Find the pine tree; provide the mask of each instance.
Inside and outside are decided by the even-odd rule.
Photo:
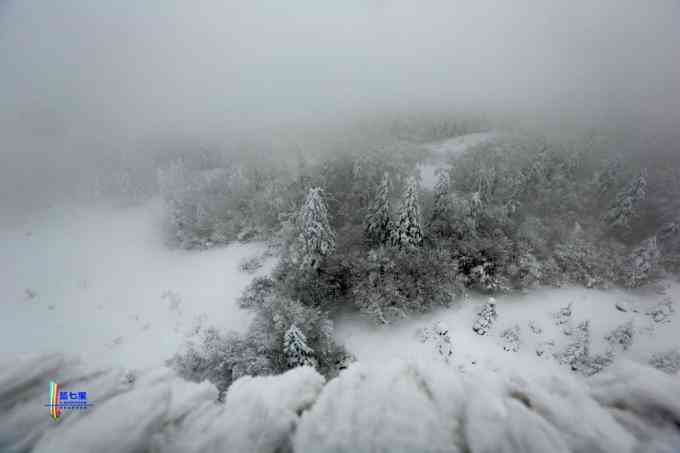
[[[334,252],[335,248],[335,234],[329,223],[328,217],[327,208],[322,196],[322,189],[317,187],[310,189],[299,215],[299,234],[295,243],[291,257],[294,262],[299,262],[303,265],[308,265],[315,267],[318,263],[321,257],[328,256]]]
[[[385,244],[389,239],[394,226],[391,219],[390,198],[390,182],[389,175],[386,171],[382,180],[373,203],[366,219],[366,236],[373,242],[377,244]]]
[[[449,202],[448,198],[450,186],[449,176],[447,172],[441,169],[437,169],[438,179],[434,187],[433,217],[434,218],[439,218],[449,210]]]
[[[631,228],[630,222],[634,219],[639,216],[639,204],[646,199],[647,191],[646,170],[643,170],[639,176],[634,179],[621,191],[617,195],[613,203],[605,215],[604,220],[610,228],[620,230],[624,232],[629,232]]]
[[[315,361],[313,357],[314,352],[306,343],[306,338],[303,333],[299,330],[295,324],[292,324],[286,332],[284,336],[283,350],[287,360],[287,363],[290,368],[294,368],[300,366],[315,366]]]
[[[629,287],[638,287],[646,283],[657,269],[661,254],[659,250],[656,235],[643,241],[639,246],[635,248],[625,261],[624,266],[625,285]]]
[[[622,165],[620,157],[616,157],[605,164],[604,168],[596,173],[593,183],[594,188],[598,196],[602,196],[608,193],[615,185],[622,170]]]
[[[484,305],[477,315],[478,315],[476,320],[473,325],[472,329],[479,335],[485,335],[491,329],[492,325],[498,317],[495,307],[496,303],[494,298],[490,298],[488,302]]]
[[[415,178],[411,177],[407,181],[405,190],[402,197],[398,223],[392,234],[392,243],[400,247],[410,247],[422,245],[423,236],[420,221],[420,211],[418,201],[418,196],[416,182]]]
[[[453,351],[451,339],[449,335],[449,331],[447,326],[440,322],[437,322],[434,327],[434,331],[436,334],[436,343],[435,347],[438,354],[441,356],[445,363],[449,363],[453,354]]]
[[[449,174],[445,171],[439,168],[438,173],[438,179],[434,187],[434,195],[433,206],[429,221],[428,228],[432,233],[437,234],[446,235],[450,232],[449,219],[448,217],[452,206],[451,199],[449,195],[450,187]]]

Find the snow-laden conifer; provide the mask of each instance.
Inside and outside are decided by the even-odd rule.
[[[442,169],[437,169],[438,178],[434,188],[434,195],[432,211],[429,219],[428,228],[431,233],[447,235],[450,231],[449,216],[452,206],[452,201],[450,197],[450,184],[448,172]]]
[[[648,281],[656,269],[661,255],[657,243],[657,237],[654,236],[643,241],[640,245],[635,248],[626,260],[624,265],[625,279],[626,286],[631,287],[639,287]]]
[[[405,189],[402,197],[398,222],[392,234],[392,244],[402,247],[412,247],[422,245],[423,237],[420,222],[420,210],[418,200],[417,186],[415,178],[411,177],[407,181]]]
[[[390,198],[390,182],[389,175],[386,171],[378,189],[375,200],[369,210],[366,220],[366,235],[373,243],[380,244],[386,243],[390,237],[394,226],[391,219]]]
[[[445,363],[449,363],[453,354],[453,349],[448,327],[444,324],[438,321],[434,326],[434,331],[436,335],[435,340],[435,347],[438,354],[443,359]]]
[[[614,201],[607,212],[604,217],[604,221],[610,228],[624,232],[629,232],[631,228],[631,221],[639,216],[639,204],[646,199],[647,193],[647,175],[645,170],[644,170],[618,193]]]
[[[497,318],[498,317],[495,306],[495,298],[490,298],[489,300],[482,308],[479,312],[476,320],[473,325],[473,331],[480,335],[485,335],[490,330],[492,325]]]
[[[303,265],[309,265],[315,267],[318,263],[321,257],[328,256],[334,252],[335,248],[335,233],[329,223],[327,208],[323,198],[321,188],[312,188],[309,191],[299,215],[299,233],[294,245],[291,255],[292,260]]]
[[[436,220],[445,219],[450,206],[449,196],[450,188],[450,182],[448,173],[441,169],[437,170],[438,176],[437,182],[435,183],[434,190],[434,196],[431,220]]]
[[[313,351],[306,343],[306,338],[296,325],[292,324],[285,334],[283,348],[287,361],[288,367],[293,368],[299,366],[315,366],[315,362],[313,356]]]

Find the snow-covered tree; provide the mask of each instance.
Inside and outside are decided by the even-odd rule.
[[[449,199],[448,199],[450,188],[450,182],[448,172],[439,169],[437,170],[438,178],[434,188],[434,195],[432,215],[432,219],[439,219],[444,217],[450,207]]]
[[[657,267],[661,255],[657,243],[657,237],[654,236],[645,240],[637,247],[633,251],[626,261],[624,266],[625,276],[625,284],[629,287],[638,287],[645,283],[651,276]]]
[[[291,257],[294,262],[298,262],[303,265],[308,265],[315,267],[318,263],[320,258],[332,254],[335,249],[335,233],[329,223],[327,208],[322,196],[322,188],[312,188],[309,191],[299,215],[299,233],[293,247]]]
[[[443,322],[436,322],[430,327],[425,327],[417,332],[420,338],[420,341],[424,343],[432,343],[438,356],[442,358],[445,363],[449,363],[453,354],[453,349],[448,327]]]
[[[570,331],[570,336],[574,340],[552,356],[562,365],[569,365],[572,370],[585,376],[591,376],[598,373],[611,364],[614,358],[614,352],[611,348],[603,354],[591,354],[590,348],[591,344],[591,337],[589,321],[584,321]]]
[[[622,165],[621,158],[618,156],[613,159],[605,163],[604,167],[596,173],[592,184],[598,196],[602,196],[608,193],[616,184],[622,169]]]
[[[591,342],[589,321],[584,321],[571,330],[569,335],[573,340],[560,351],[554,354],[555,359],[561,364],[569,364],[573,366],[580,360],[589,355]]]
[[[441,322],[437,322],[434,326],[435,340],[435,346],[437,353],[441,356],[445,363],[449,363],[453,354],[453,351],[451,339],[449,335],[449,330],[447,326]]]
[[[428,225],[428,229],[435,234],[446,234],[450,233],[449,216],[452,206],[450,195],[450,186],[449,173],[441,169],[437,169],[438,178],[434,188],[434,193],[433,206]]]
[[[604,217],[604,221],[610,228],[628,232],[631,228],[630,222],[639,216],[639,204],[646,199],[647,193],[647,172],[644,170],[618,193],[614,201],[607,212]]]
[[[394,226],[391,219],[390,198],[390,181],[389,174],[385,172],[374,201],[369,210],[366,220],[366,236],[373,242],[379,244],[384,244],[389,240]]]
[[[422,245],[423,236],[420,221],[420,210],[418,200],[417,186],[415,178],[412,177],[407,180],[406,187],[403,194],[399,214],[399,219],[392,235],[392,244],[402,247],[410,247]]]
[[[314,367],[316,365],[313,355],[313,351],[306,343],[306,337],[295,324],[292,324],[286,332],[284,336],[283,350],[287,360],[288,366],[292,368],[299,366],[310,366]]]
[[[663,298],[663,300],[644,313],[648,316],[650,316],[655,323],[661,323],[663,324],[671,322],[671,318],[675,311],[673,304],[673,299],[669,297]]]
[[[482,308],[479,312],[476,320],[473,325],[473,331],[480,335],[485,335],[491,329],[492,325],[497,318],[498,317],[495,306],[495,298],[490,298],[489,300]]]
[[[680,371],[680,349],[672,349],[667,351],[653,354],[649,362],[650,365],[668,374],[673,375]]]
[[[608,343],[611,353],[614,354],[618,352],[622,352],[627,350],[632,346],[635,332],[632,320],[620,325],[610,332],[604,337],[605,341]]]
[[[518,352],[520,348],[520,328],[518,324],[514,326],[506,329],[501,333],[501,337],[503,341],[503,347],[504,351],[513,352]]]

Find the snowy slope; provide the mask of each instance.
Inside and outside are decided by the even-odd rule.
[[[123,453],[145,451],[181,453],[225,452],[229,453],[322,452],[505,452],[510,453],[543,452],[674,452],[680,445],[680,376],[669,376],[651,368],[624,361],[586,384],[568,375],[542,375],[526,369],[518,373],[498,373],[484,367],[472,373],[460,373],[438,362],[425,360],[393,360],[378,364],[355,364],[327,383],[311,368],[299,367],[279,376],[238,379],[229,389],[224,404],[215,402],[217,390],[207,383],[197,384],[183,381],[165,367],[149,370],[131,377],[119,369],[97,369],[57,355],[20,358],[0,364],[0,451]],[[86,411],[66,411],[58,422],[51,419],[45,406],[49,379],[59,381],[65,389],[86,389],[93,405]]]
[[[605,354],[609,344],[604,338],[616,327],[632,321],[634,334],[632,346],[626,351],[617,351],[616,360],[624,358],[644,363],[648,362],[652,354],[680,348],[680,304],[674,301],[680,300],[680,283],[667,281],[655,291],[631,292],[616,289],[596,290],[581,288],[548,288],[534,290],[525,294],[516,294],[496,297],[496,309],[498,316],[487,335],[481,336],[471,330],[477,315],[488,297],[475,296],[448,309],[443,309],[421,318],[407,320],[388,326],[377,326],[357,318],[346,318],[336,325],[336,336],[364,363],[378,363],[392,359],[412,360],[426,356],[436,359],[435,345],[432,341],[420,342],[418,331],[432,326],[436,322],[442,322],[448,329],[453,348],[453,365],[467,372],[481,365],[499,369],[514,370],[529,368],[546,372],[572,373],[567,367],[561,369],[551,354],[563,349],[574,340],[574,334],[564,334],[568,327],[574,328],[584,321],[589,321],[592,354]],[[651,315],[645,314],[670,299],[676,311],[662,322],[655,322]],[[506,341],[502,336],[505,330],[517,326],[519,330],[518,352],[504,351]],[[556,313],[570,304],[572,315],[563,325],[557,325]],[[536,352],[542,346],[546,352],[539,357]],[[616,308],[617,303],[629,311],[623,312]]]
[[[21,353],[63,353],[80,355],[88,362],[129,367],[156,366],[176,352],[185,334],[200,316],[204,316],[211,325],[242,331],[247,325],[250,315],[236,306],[235,300],[253,276],[237,271],[240,260],[263,252],[261,245],[237,245],[200,252],[172,250],[163,245],[161,228],[162,206],[157,200],[140,206],[126,209],[98,208],[81,209],[58,207],[20,229],[0,232],[0,286],[3,298],[0,307],[0,356]],[[269,262],[261,272],[265,272],[273,263]]]
[[[432,152],[434,156],[439,156],[443,158],[454,156],[463,152],[470,147],[496,140],[500,135],[500,133],[495,131],[484,132],[467,134],[459,136],[439,142],[435,142],[425,145],[425,148]]]
[[[544,288],[495,298],[498,316],[487,335],[479,336],[471,328],[487,297],[480,295],[429,315],[381,328],[356,317],[345,317],[336,324],[336,335],[359,360],[329,384],[313,370],[300,368],[278,377],[242,378],[229,389],[225,405],[217,404],[213,385],[186,383],[161,364],[174,353],[199,316],[209,325],[243,331],[251,317],[234,302],[252,276],[238,271],[241,260],[264,252],[263,245],[237,245],[205,251],[170,250],[162,243],[162,204],[154,201],[132,208],[55,208],[19,229],[0,231],[0,414],[0,451],[168,451],[172,452],[319,451],[466,451],[478,452],[573,451],[680,451],[680,373],[665,374],[644,365],[654,353],[680,348],[680,284],[670,281],[643,291]],[[602,354],[608,349],[607,334],[630,321],[634,329],[631,348],[617,353],[611,366],[592,378],[580,376],[551,357],[574,341],[573,328],[589,320],[592,354]],[[52,422],[44,405],[50,379],[72,389],[87,390],[96,404],[86,413],[67,413],[59,423]],[[439,321],[448,328],[453,353],[449,364],[444,362],[432,340],[421,341],[419,332]],[[492,138],[494,134],[476,134],[433,145],[441,156]],[[648,313],[669,300],[676,311],[656,318]],[[508,352],[504,331],[517,327],[518,341]],[[560,325],[554,315],[570,304],[571,316]],[[271,271],[271,260],[259,273]]]
[[[429,153],[431,157],[425,162],[419,164],[419,167],[422,187],[432,189],[436,182],[437,178],[435,172],[439,167],[448,167],[448,159],[462,153],[469,148],[478,145],[496,140],[500,137],[500,133],[495,131],[489,131],[478,133],[466,134],[442,141],[430,143],[423,146]]]

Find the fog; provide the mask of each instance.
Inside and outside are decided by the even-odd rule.
[[[671,133],[680,119],[680,3],[672,0],[651,2],[611,1],[530,2],[454,1],[413,2],[380,0],[331,3],[304,1],[269,4],[240,1],[134,1],[114,2],[9,0],[0,2],[0,124],[2,162],[0,176],[3,207],[16,210],[47,202],[81,175],[102,167],[95,157],[122,151],[144,153],[149,140],[234,143],[245,138],[266,140],[285,130],[300,136],[358,116],[397,112],[457,111],[561,121],[576,120],[586,125],[625,122],[652,127],[655,134]]]
[[[152,0],[0,0],[0,361],[0,451],[254,451],[551,451],[652,452],[680,451],[680,26],[680,0],[511,0],[346,0],[342,1]],[[60,407],[82,409],[60,422]]]

